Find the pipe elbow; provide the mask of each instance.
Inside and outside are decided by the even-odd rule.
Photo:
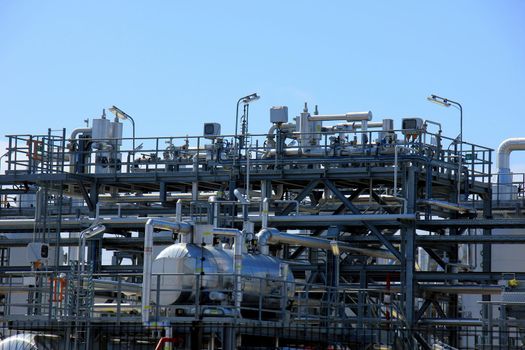
[[[510,167],[509,164],[510,152],[517,150],[525,150],[525,138],[510,138],[503,141],[499,146],[497,151],[498,159],[498,168],[500,172],[503,170],[508,172]]]
[[[242,192],[237,188],[234,191],[234,195],[238,200],[240,203],[247,204],[248,202],[248,201],[244,196]]]
[[[256,234],[256,235],[258,247],[261,252],[267,254],[268,248],[268,246],[273,236],[279,233],[278,229],[272,228],[265,228],[261,230]]]

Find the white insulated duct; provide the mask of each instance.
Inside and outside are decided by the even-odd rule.
[[[183,222],[174,222],[152,218],[145,223],[144,250],[144,257],[142,295],[142,318],[143,324],[147,325],[149,323],[151,286],[152,270],[153,257],[152,254],[154,229],[166,230],[178,233],[191,233],[192,229],[191,224]]]
[[[499,180],[500,184],[509,184],[512,182],[512,178],[510,168],[510,155],[512,151],[521,150],[525,150],[525,138],[510,138],[505,140],[499,145],[497,153],[498,158],[497,163],[499,176]]]

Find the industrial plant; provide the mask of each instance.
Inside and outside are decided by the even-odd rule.
[[[250,130],[249,107],[260,98],[256,93],[238,99],[235,129],[224,133],[219,122],[203,123],[201,136],[137,137],[133,117],[115,105],[73,131],[50,129],[42,134],[5,135],[0,182],[0,350],[23,349],[225,349],[525,349],[525,174],[513,173],[509,155],[516,150],[525,150],[525,138],[503,139],[497,151],[447,134],[447,125],[420,117],[403,117],[399,126],[393,120],[374,117],[371,111],[328,114],[329,106],[275,106],[257,120],[267,119],[267,130]],[[459,114],[463,115],[461,104],[432,94],[428,99]]]

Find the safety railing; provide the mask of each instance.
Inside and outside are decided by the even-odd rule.
[[[69,140],[53,136],[9,135],[8,160],[8,173],[47,173],[68,172],[80,174],[113,174],[117,173],[144,174],[155,172],[175,172],[191,174],[225,171],[230,172],[238,171],[255,173],[268,170],[287,169],[346,167],[364,162],[378,161],[378,165],[388,163],[393,166],[394,150],[399,147],[400,157],[409,157],[403,149],[411,149],[410,156],[420,160],[437,162],[434,166],[437,171],[449,172],[452,176],[457,172],[460,157],[462,161],[462,171],[470,181],[490,182],[491,164],[491,149],[463,141],[461,148],[458,140],[424,131],[412,136],[404,136],[400,130],[388,132],[375,130],[371,131],[303,133],[279,133],[275,135],[257,134],[245,135],[243,143],[235,142],[234,135],[225,135],[212,139],[202,136],[106,139],[102,140],[91,140],[88,146],[80,144],[81,140]],[[132,149],[133,142],[139,146]]]
[[[40,271],[3,273],[0,293],[5,296],[0,328],[7,334],[18,326],[30,331],[33,324],[36,329],[47,329],[64,334],[68,326],[70,334],[75,334],[73,327],[80,322],[83,333],[87,328],[101,326],[111,331],[113,337],[125,332],[127,327],[135,328],[138,335],[158,328],[189,329],[197,330],[202,325],[208,334],[230,327],[241,333],[285,339],[298,345],[321,341],[331,344],[354,344],[353,348],[400,345],[399,341],[440,347],[452,346],[458,349],[516,349],[523,345],[525,325],[519,317],[525,308],[523,303],[492,302],[488,320],[450,319],[422,318],[418,325],[406,327],[405,317],[396,307],[403,299],[402,293],[381,289],[360,289],[344,284],[334,287],[275,278],[243,276],[243,302],[238,308],[233,301],[233,274],[153,274],[149,324],[142,325],[140,295],[142,284],[129,282],[142,274],[87,274],[61,273]],[[185,282],[180,284],[171,283],[173,278]],[[88,297],[93,291],[93,298]]]
[[[494,175],[493,180],[493,200],[498,204],[503,203],[507,203],[511,201],[522,200],[525,198],[525,173],[521,173],[499,174],[499,173]]]

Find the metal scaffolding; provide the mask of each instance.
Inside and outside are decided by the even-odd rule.
[[[0,264],[5,329],[47,332],[58,336],[68,349],[95,348],[115,337],[139,347],[163,336],[180,338],[182,346],[199,349],[205,346],[227,349],[237,346],[263,346],[351,345],[357,348],[382,345],[394,348],[431,348],[437,344],[466,348],[515,344],[493,338],[494,324],[509,337],[522,335],[523,322],[505,317],[505,324],[494,321],[492,296],[506,292],[499,281],[525,281],[525,273],[515,271],[495,272],[491,267],[491,247],[495,244],[525,244],[525,234],[492,235],[492,229],[524,228],[525,220],[517,203],[523,203],[522,191],[511,197],[501,197],[502,186],[493,183],[491,149],[428,132],[426,124],[398,130],[367,122],[341,128],[295,129],[279,120],[267,134],[218,135],[190,137],[114,138],[96,139],[94,127],[66,138],[65,130],[59,135],[8,135],[7,170],[1,176],[0,233],[10,234],[0,241],[2,252],[38,243],[48,245],[54,259],[36,258],[26,265]],[[202,249],[202,266],[186,274],[152,272],[151,277],[143,276],[143,266],[147,266],[144,232],[149,218],[187,223],[193,227],[190,237],[168,227],[174,234],[153,236],[153,246],[188,245]],[[266,277],[238,271],[206,271],[205,249],[232,250],[235,243],[252,259],[266,253],[287,269]],[[465,317],[460,296],[480,295],[481,317]],[[263,251],[257,233],[269,227],[278,232]],[[312,123],[338,119],[305,112],[300,115]],[[191,276],[189,284],[165,287],[163,278],[183,279]],[[87,238],[80,232],[104,224],[105,232]],[[164,303],[164,295],[192,295],[183,301]],[[27,302],[20,305],[10,301],[14,293],[27,293]],[[146,278],[151,279],[146,309],[141,299]],[[86,258],[72,256],[84,243],[88,249]],[[344,118],[368,121],[369,115],[346,114]],[[248,289],[259,284],[257,297]],[[111,264],[103,262],[105,254],[111,254]],[[66,262],[59,254],[69,248]],[[143,147],[125,149],[133,143]],[[511,218],[502,214],[514,211]],[[224,234],[239,231],[239,236]],[[21,307],[24,312],[10,312]]]

